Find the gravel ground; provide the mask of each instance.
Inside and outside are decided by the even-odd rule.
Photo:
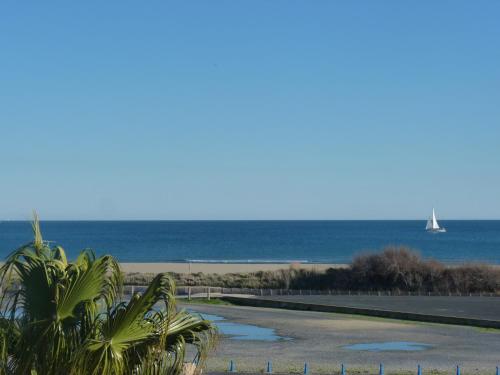
[[[461,365],[464,374],[494,374],[495,367],[500,361],[500,331],[458,326],[420,323],[328,313],[296,311],[238,306],[214,306],[202,304],[189,304],[189,308],[199,312],[219,315],[224,317],[230,322],[249,324],[276,329],[277,334],[293,339],[273,342],[236,340],[223,336],[216,351],[212,356],[208,364],[208,373],[226,372],[231,358],[235,363],[238,371],[245,372],[262,373],[267,361],[272,359],[274,371],[284,373],[302,373],[304,362],[308,362],[311,374],[318,373],[338,373],[341,362],[347,366],[347,374],[378,374],[378,363],[384,362],[386,373],[415,374],[418,362],[422,365],[424,374],[435,373],[454,373],[456,364]],[[406,352],[397,351],[385,352],[352,351],[344,348],[344,345],[388,341],[410,341],[429,344],[433,347],[424,351]]]

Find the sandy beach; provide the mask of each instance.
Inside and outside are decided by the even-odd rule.
[[[318,264],[296,263],[289,264],[279,263],[182,263],[166,262],[164,263],[121,263],[123,271],[129,273],[135,272],[140,273],[159,273],[164,272],[187,273],[215,273],[219,274],[236,273],[244,273],[262,271],[273,271],[281,269],[287,269],[291,267],[297,268],[310,269],[321,271],[331,268],[338,268],[347,266],[343,264]]]

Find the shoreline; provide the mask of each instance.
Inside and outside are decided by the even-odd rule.
[[[144,263],[132,263],[124,262],[119,264],[125,273],[152,273],[171,272],[183,274],[196,273],[214,273],[218,274],[239,273],[246,273],[262,271],[276,271],[282,269],[287,269],[291,268],[323,271],[329,268],[343,268],[349,266],[346,264],[324,263],[211,263],[197,263],[164,262],[158,263],[154,262]]]
[[[232,274],[253,273],[261,271],[270,271],[287,270],[291,268],[309,270],[313,270],[322,272],[330,268],[337,269],[344,268],[348,268],[351,264],[343,263],[302,263],[298,262],[288,263],[240,263],[190,262],[121,262],[122,271],[126,273],[142,273],[140,274],[169,272],[181,274],[192,274],[196,273],[213,274]],[[500,269],[500,265],[488,263],[474,263],[476,264],[489,266],[495,269]],[[448,264],[444,265],[450,268],[461,266],[468,263]]]

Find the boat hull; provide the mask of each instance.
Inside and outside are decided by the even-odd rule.
[[[437,229],[427,229],[428,232],[433,233],[445,233],[446,231],[446,229],[444,228],[441,228]]]

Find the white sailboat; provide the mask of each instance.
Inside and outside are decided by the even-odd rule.
[[[434,208],[433,207],[432,213],[432,217],[428,219],[427,223],[426,228],[427,231],[437,233],[442,232],[446,232],[446,229],[439,226],[438,221],[437,221]]]

